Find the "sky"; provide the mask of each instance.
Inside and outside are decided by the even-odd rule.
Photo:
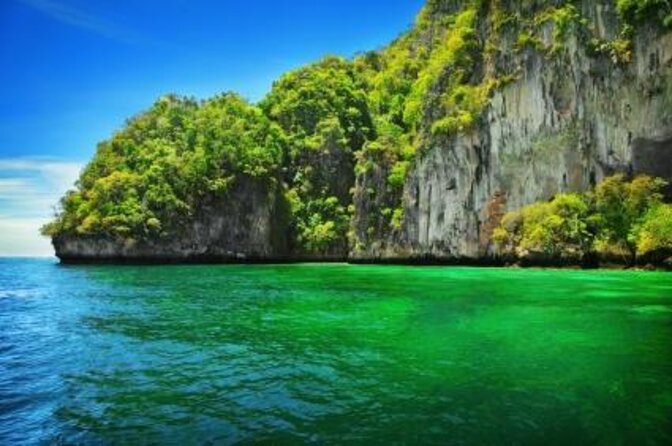
[[[84,164],[92,157],[97,143],[121,128],[127,118],[147,108],[162,94],[173,93],[204,98],[229,90],[237,91],[252,101],[261,99],[281,73],[328,55],[352,56],[358,52],[382,47],[410,27],[424,0],[78,0],[0,0],[0,256],[31,256],[54,255],[49,240],[39,235],[39,227],[50,218],[61,195],[72,186]]]

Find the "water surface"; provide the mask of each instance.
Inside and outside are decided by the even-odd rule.
[[[261,443],[462,444],[670,444],[672,440],[672,275],[662,273],[327,265],[250,266],[63,267],[50,260],[0,259],[0,444],[195,444]]]

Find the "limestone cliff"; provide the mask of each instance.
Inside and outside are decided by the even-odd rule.
[[[253,262],[271,258],[282,259],[287,254],[287,239],[284,231],[286,212],[282,198],[277,188],[269,187],[267,183],[244,177],[227,194],[225,199],[211,200],[203,204],[189,225],[180,230],[181,236],[146,240],[121,239],[113,236],[64,234],[55,236],[53,242],[58,257],[65,263],[115,262],[148,263],[221,262]]]
[[[538,41],[520,48],[520,27],[515,25],[499,30],[494,29],[489,10],[481,11],[478,28],[481,43],[497,33],[497,54],[472,69],[471,82],[477,85],[494,72],[509,73],[515,77],[506,85],[494,91],[484,111],[484,120],[473,130],[453,136],[428,136],[411,169],[403,189],[404,218],[401,227],[386,234],[374,229],[374,237],[365,233],[367,220],[385,200],[384,196],[372,202],[366,190],[373,187],[385,190],[385,165],[357,178],[355,229],[361,242],[352,257],[360,260],[426,258],[445,259],[490,257],[496,253],[490,239],[494,228],[505,211],[551,197],[561,191],[583,191],[614,171],[650,173],[672,181],[672,34],[663,32],[657,27],[643,25],[637,28],[628,60],[619,61],[614,54],[596,52],[589,44],[590,40],[607,42],[617,38],[622,26],[613,2],[576,1],[582,23],[569,28],[560,45],[556,46],[553,21],[544,22],[538,32]],[[540,9],[520,7],[519,13],[534,15]],[[448,10],[458,2],[444,2]]]
[[[198,105],[190,101],[159,101],[153,112],[101,148],[73,194],[65,197],[64,210],[50,230],[58,256],[64,261],[274,261],[283,260],[422,261],[499,261],[492,234],[506,212],[565,191],[585,191],[613,172],[648,173],[672,181],[672,59],[671,6],[657,1],[633,2],[644,10],[622,11],[615,0],[534,0],[429,0],[414,28],[381,51],[367,53],[350,61],[334,58],[285,74],[258,108],[230,95]],[[104,197],[126,203],[108,216]],[[159,173],[148,175],[138,166],[151,159]],[[178,224],[171,224],[172,208],[182,213]],[[123,215],[127,208],[137,212],[130,219]],[[141,188],[146,198],[136,197]]]

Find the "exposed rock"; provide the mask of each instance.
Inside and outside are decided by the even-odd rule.
[[[637,30],[631,63],[624,65],[613,62],[609,56],[591,54],[576,33],[568,35],[560,53],[551,56],[530,47],[520,52],[514,51],[515,35],[502,33],[501,56],[494,62],[498,66],[519,66],[517,80],[496,91],[486,111],[485,123],[473,132],[451,138],[431,137],[409,175],[404,191],[403,205],[405,218],[402,229],[353,253],[356,259],[449,258],[477,258],[495,253],[488,234],[506,209],[512,210],[565,191],[583,191],[613,172],[646,173],[672,180],[672,34],[646,28]],[[582,13],[599,35],[609,38],[618,33],[618,20],[613,6],[586,0],[580,3]],[[376,182],[377,172],[359,180],[360,188]],[[355,197],[358,211],[366,208],[361,190]],[[492,199],[498,200],[494,216]],[[363,217],[356,214],[355,221]]]
[[[108,262],[228,262],[256,261],[285,258],[287,254],[284,217],[286,213],[278,186],[269,186],[266,182],[242,177],[224,199],[214,200],[202,207],[190,227],[185,228],[181,236],[169,239],[161,238],[151,241],[125,240],[101,237],[69,236],[56,236],[53,241],[57,256],[63,261],[69,263]]]
[[[442,118],[440,109],[430,109],[437,101],[429,101],[428,120],[419,131],[423,137],[420,153],[414,160],[402,189],[389,186],[390,161],[373,159],[369,170],[354,175],[354,154],[332,142],[303,158],[301,172],[318,192],[337,197],[340,203],[350,203],[350,188],[354,188],[352,231],[349,258],[353,261],[444,261],[490,262],[497,259],[497,252],[490,239],[505,212],[568,191],[584,191],[614,172],[647,173],[672,181],[672,33],[646,26],[636,29],[630,63],[623,63],[607,53],[596,54],[576,27],[570,27],[558,51],[544,51],[531,45],[519,48],[519,30],[494,30],[490,21],[482,18],[477,28],[481,43],[496,32],[499,51],[492,59],[475,61],[471,75],[476,85],[491,73],[511,74],[511,80],[495,90],[483,114],[482,122],[473,129],[451,136],[431,136],[430,122]],[[207,204],[180,237],[144,242],[122,241],[98,237],[58,236],[53,239],[57,254],[63,261],[162,261],[343,260],[348,254],[345,239],[330,253],[310,256],[294,248],[288,229],[283,187],[278,180],[273,186],[246,179],[238,183],[225,199]],[[622,27],[613,3],[584,0],[575,2],[594,38],[608,40],[617,38]],[[456,13],[464,3],[456,0],[433,0],[431,4],[435,15]],[[540,44],[548,48],[554,45],[553,25],[541,25]],[[538,3],[500,0],[510,10],[518,8],[520,16]],[[380,216],[395,207],[401,198],[399,221],[390,227],[390,215]],[[543,4],[561,4],[552,0]]]

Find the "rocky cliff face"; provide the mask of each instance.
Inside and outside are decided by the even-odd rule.
[[[657,23],[625,24],[613,1],[486,1],[430,0],[420,18],[425,22],[419,32],[407,34],[402,57],[418,59],[399,72],[421,71],[410,83],[421,83],[422,69],[434,76],[422,101],[422,118],[412,123],[389,110],[415,93],[407,90],[382,107],[376,104],[376,71],[384,70],[379,54],[350,63],[342,60],[329,60],[289,75],[264,109],[270,119],[282,123],[298,154],[277,172],[273,185],[242,177],[225,198],[204,204],[179,235],[141,241],[100,236],[56,235],[53,242],[58,256],[65,261],[188,261],[297,260],[408,261],[433,259],[441,261],[493,260],[498,254],[490,238],[505,212],[567,191],[584,191],[614,172],[647,173],[672,181],[672,34]],[[383,127],[394,128],[391,146],[413,145],[415,155],[402,163],[405,167],[400,184],[391,187],[389,179],[399,165],[400,153],[366,146],[372,141],[384,148]],[[465,96],[482,94],[487,98],[480,109],[461,115],[457,103]],[[459,118],[449,132],[435,132],[436,127],[450,112]],[[472,53],[467,65],[454,62],[462,45]],[[447,44],[446,55],[431,60],[437,42]],[[392,86],[390,96],[397,94],[395,73],[378,83]],[[466,21],[474,33],[449,28]],[[296,141],[322,141],[307,150]],[[292,224],[287,212],[298,203],[298,211]],[[455,83],[468,87],[461,94]],[[351,230],[346,236],[349,217]]]
[[[283,229],[286,224],[286,210],[278,187],[270,186],[265,182],[242,177],[224,199],[212,200],[200,208],[191,225],[184,228],[180,237],[161,238],[150,241],[122,240],[112,237],[69,235],[55,236],[53,242],[57,256],[63,261],[69,263],[110,262],[228,262],[259,261],[270,258],[281,259],[287,255],[287,239]]]
[[[401,228],[371,243],[361,245],[352,255],[357,260],[425,258],[449,259],[489,257],[496,253],[489,237],[505,211],[550,198],[558,192],[586,190],[607,175],[616,171],[649,173],[672,181],[672,35],[649,27],[639,28],[634,39],[630,62],[612,60],[615,55],[594,53],[577,26],[569,29],[561,48],[550,54],[542,49],[554,45],[553,22],[542,27],[538,44],[517,48],[519,31],[514,27],[508,32],[500,32],[498,55],[485,63],[473,80],[478,83],[489,72],[498,70],[515,74],[515,80],[494,92],[485,111],[483,123],[471,132],[451,137],[429,137],[411,170],[403,192],[404,219]],[[594,32],[593,40],[608,41],[617,37],[621,26],[613,2],[578,1],[583,27]],[[359,177],[355,200],[359,211],[372,211],[366,189],[382,181],[387,173],[378,169]],[[494,31],[484,20],[480,27],[481,40]],[[355,223],[368,219],[365,213],[355,216]],[[366,237],[361,226],[358,234],[361,240]],[[456,3],[446,2],[448,8]]]

